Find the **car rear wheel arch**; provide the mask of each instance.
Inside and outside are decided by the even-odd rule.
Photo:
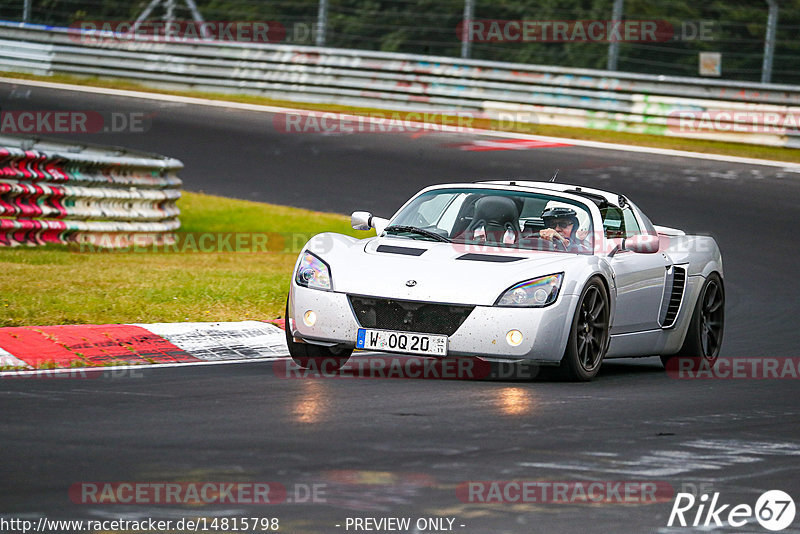
[[[720,273],[716,271],[712,271],[704,278],[696,299],[690,308],[686,310],[689,314],[689,321],[679,350],[673,354],[661,354],[662,362],[666,368],[670,361],[677,358],[690,358],[696,360],[704,360],[708,366],[712,366],[716,363],[724,336],[725,302],[725,290],[724,281]],[[716,340],[716,346],[712,354],[707,354],[703,342],[707,335],[702,332],[704,316],[709,311],[704,309],[704,301],[708,294],[708,288],[714,285],[718,287],[719,301],[719,311],[713,313],[714,317],[709,317],[715,324],[714,328]]]

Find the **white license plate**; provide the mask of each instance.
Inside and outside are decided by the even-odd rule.
[[[438,356],[446,356],[448,336],[443,335],[366,329],[362,328],[358,330],[356,349],[385,351]]]

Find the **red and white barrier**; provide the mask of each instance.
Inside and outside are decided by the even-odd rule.
[[[187,363],[207,361],[232,361],[270,359],[288,356],[283,329],[275,325],[258,321],[235,322],[128,324],[8,327],[0,329],[0,368],[7,370],[134,365]]]

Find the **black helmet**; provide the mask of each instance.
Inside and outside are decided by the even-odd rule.
[[[573,224],[572,232],[573,236],[579,226],[579,221],[576,212],[572,208],[560,207],[555,207],[547,208],[542,212],[541,217],[547,227],[550,219],[571,219]]]

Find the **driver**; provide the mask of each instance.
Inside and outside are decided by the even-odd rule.
[[[578,230],[579,224],[578,218],[576,213],[573,209],[565,207],[552,207],[544,210],[541,216],[546,228],[539,232],[539,238],[552,242],[556,247],[558,251],[562,248],[569,252],[586,252],[590,250],[590,246],[585,240],[585,235],[581,236],[584,232]]]

